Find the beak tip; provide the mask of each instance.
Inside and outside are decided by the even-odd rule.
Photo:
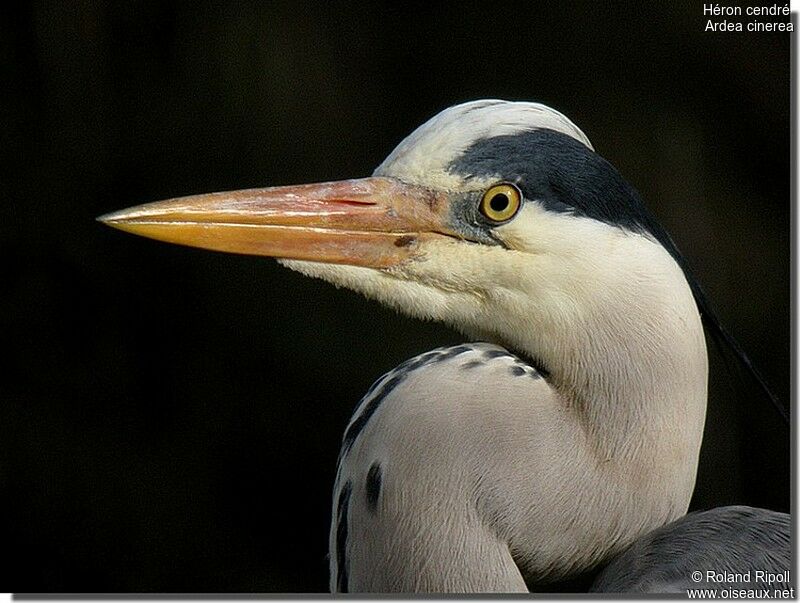
[[[110,212],[99,216],[95,218],[96,221],[111,227],[117,227],[127,219],[128,210],[119,210],[121,211]]]

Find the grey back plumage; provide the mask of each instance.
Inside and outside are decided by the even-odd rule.
[[[689,514],[642,537],[629,548],[612,560],[598,576],[591,588],[591,592],[678,593],[686,595],[687,589],[790,589],[791,548],[790,543],[791,531],[790,516],[783,513],[744,506],[728,506]]]

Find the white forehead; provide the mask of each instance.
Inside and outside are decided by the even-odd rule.
[[[499,100],[477,100],[454,106],[444,110],[420,126],[401,142],[374,172],[374,176],[390,176],[412,183],[449,189],[458,188],[462,178],[447,171],[448,165],[476,141],[490,137],[508,135],[539,129],[550,129],[570,136],[593,150],[591,143],[583,132],[563,114],[542,104],[527,102],[514,102]]]

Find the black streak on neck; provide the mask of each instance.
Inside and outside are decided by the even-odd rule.
[[[348,593],[348,578],[347,555],[348,521],[349,503],[352,490],[352,485],[350,481],[347,481],[342,488],[339,495],[337,507],[337,529],[336,534],[337,574],[337,590],[341,593]]]
[[[382,484],[382,472],[381,465],[377,462],[372,464],[367,474],[365,487],[367,507],[373,513],[377,512],[377,507],[380,496]]]

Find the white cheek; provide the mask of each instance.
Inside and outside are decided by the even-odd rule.
[[[508,223],[494,229],[496,236],[503,241],[509,249],[534,254],[560,255],[565,261],[577,256],[586,257],[608,255],[609,246],[613,246],[621,239],[631,235],[620,228],[568,212],[556,212],[544,209],[539,202],[528,200],[515,218]]]
[[[548,219],[547,212],[536,203],[531,201],[526,201],[515,217],[507,223],[494,228],[495,235],[510,249],[529,253],[546,252],[549,247],[547,242],[550,237],[547,233],[547,225]]]

